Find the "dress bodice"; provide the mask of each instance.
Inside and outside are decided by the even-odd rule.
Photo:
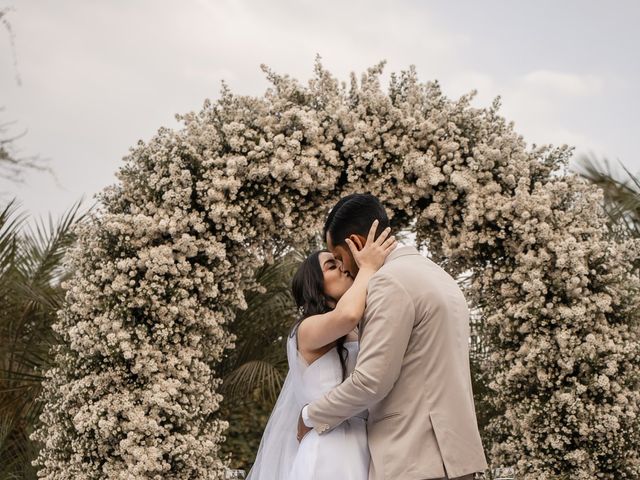
[[[302,391],[298,392],[300,401],[305,404],[310,403],[320,398],[325,394],[337,386],[342,383],[342,369],[337,351],[337,347],[334,347],[310,364],[306,364],[302,372]],[[351,341],[343,343],[348,353],[346,360],[346,372],[347,376],[354,370],[358,353],[359,345],[359,341]]]
[[[264,476],[265,480],[366,480],[368,476],[370,457],[367,440],[367,409],[345,419],[331,429],[320,434],[315,428],[306,434],[299,444],[296,440],[295,453],[289,473],[284,477]],[[336,346],[330,349],[309,365],[297,349],[297,339],[295,335],[288,338],[287,352],[291,376],[287,378],[293,398],[285,405],[290,424],[284,427],[287,433],[282,441],[293,437],[299,418],[299,413],[305,404],[312,404],[343,382],[342,369]],[[360,344],[356,340],[343,343],[347,353],[345,364],[347,376],[354,371]]]

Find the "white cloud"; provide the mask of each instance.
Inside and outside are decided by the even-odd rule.
[[[550,92],[564,95],[581,96],[595,95],[602,92],[604,84],[603,79],[593,74],[587,74],[583,75],[547,70],[535,70],[523,76],[522,81],[524,88],[531,88],[545,92]]]
[[[501,96],[502,106],[501,112],[509,121],[513,121],[515,130],[522,135],[528,144],[552,144],[558,146],[565,144],[575,147],[575,157],[590,152],[606,156],[607,147],[600,139],[580,130],[575,124],[576,106],[589,109],[591,97],[596,97],[603,92],[604,80],[593,74],[580,75],[575,73],[546,70],[535,70],[512,79],[496,77],[487,72],[470,70],[463,70],[443,79],[443,89],[448,96],[455,98],[474,89],[479,90],[474,103],[478,107],[488,106],[496,96]]]

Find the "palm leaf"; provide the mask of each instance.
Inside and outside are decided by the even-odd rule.
[[[627,234],[637,238],[640,234],[640,179],[630,172],[623,164],[619,162],[629,179],[621,180],[619,173],[614,170],[606,157],[601,161],[595,157],[586,155],[579,158],[578,165],[584,170],[578,170],[578,174],[603,190],[604,198],[603,208],[609,218],[610,226],[622,227]]]
[[[264,360],[252,360],[243,363],[226,377],[222,391],[233,400],[251,395],[254,391],[259,390],[263,395],[263,399],[273,401],[276,399],[281,387],[284,376],[280,370],[273,364]]]
[[[58,223],[54,224],[53,219],[49,213],[47,227],[42,219],[35,224],[35,229],[30,227],[24,236],[22,266],[28,268],[26,272],[32,283],[39,285],[51,285],[52,281],[57,280],[62,273],[61,264],[64,254],[73,241],[72,226],[84,218],[86,213],[78,216],[78,211],[80,207],[80,202],[76,202],[67,212]]]
[[[257,393],[259,398],[266,402],[273,402],[277,396],[288,368],[283,338],[287,335],[294,321],[296,312],[291,292],[290,282],[294,272],[302,258],[302,253],[288,248],[274,252],[275,261],[271,264],[265,264],[256,271],[256,281],[265,288],[267,293],[250,292],[246,293],[247,309],[236,312],[236,318],[229,330],[237,336],[236,347],[228,356],[219,368],[223,379],[222,392],[230,402]]]
[[[22,228],[24,215],[18,213],[12,201],[0,214],[0,293],[4,306],[0,313],[0,396],[1,432],[4,439],[0,447],[0,478],[37,478],[35,469],[30,463],[35,454],[35,446],[27,436],[37,421],[42,406],[35,401],[40,391],[41,373],[51,362],[50,355],[51,346],[58,342],[51,325],[62,302],[64,293],[60,286],[60,280],[68,275],[62,263],[65,254],[75,239],[73,227],[87,214],[78,215],[80,202],[76,204],[55,224],[49,215],[48,224],[41,220],[34,228]]]

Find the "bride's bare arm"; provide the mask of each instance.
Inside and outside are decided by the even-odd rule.
[[[314,315],[304,320],[298,328],[298,341],[301,350],[314,351],[323,347],[354,330],[362,317],[364,310],[367,283],[376,270],[368,269],[363,272],[361,268],[352,285],[338,302],[335,309],[324,314]]]
[[[298,341],[301,350],[310,351],[318,350],[352,331],[358,324],[364,313],[368,282],[381,266],[388,255],[395,247],[397,243],[394,237],[387,237],[391,229],[384,230],[378,238],[374,240],[377,221],[372,226],[365,245],[359,252],[351,241],[347,238],[347,243],[359,267],[358,272],[351,287],[343,294],[333,310],[324,314],[314,315],[305,319],[298,328]]]

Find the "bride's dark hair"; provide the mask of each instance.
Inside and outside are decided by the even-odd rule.
[[[293,296],[300,313],[299,317],[294,324],[289,335],[292,337],[296,334],[299,326],[303,320],[313,315],[326,313],[332,310],[327,301],[327,297],[324,293],[324,278],[319,261],[319,256],[321,252],[330,252],[325,249],[314,252],[305,259],[298,268],[292,279],[292,290]],[[342,379],[346,379],[346,360],[348,352],[344,345],[346,339],[346,335],[337,340],[336,348],[342,370]]]

